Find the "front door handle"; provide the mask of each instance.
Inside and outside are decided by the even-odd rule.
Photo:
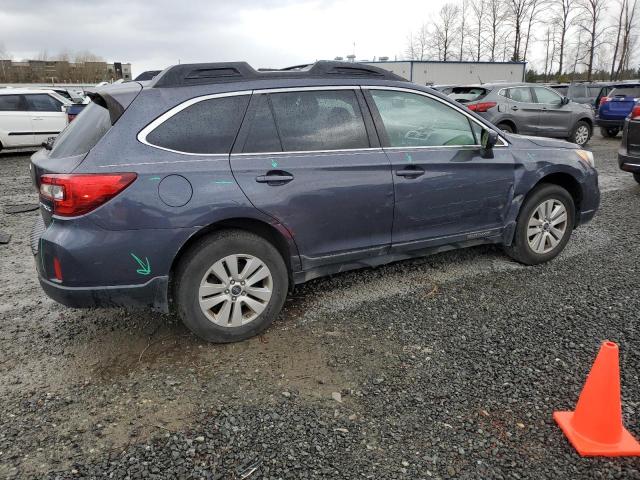
[[[409,167],[402,169],[398,170],[395,172],[397,176],[399,176],[411,178],[416,178],[424,174],[425,172],[423,168],[417,167],[413,166],[415,167]]]
[[[514,111],[518,111],[520,109],[515,105],[510,108]]]
[[[265,175],[257,176],[254,180],[258,183],[266,183],[273,186],[283,185],[293,180],[294,176],[287,172],[281,171],[275,171],[271,170]]]

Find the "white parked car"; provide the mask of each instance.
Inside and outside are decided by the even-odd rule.
[[[65,128],[68,122],[66,108],[72,103],[52,90],[21,89],[6,88],[0,90],[0,150],[18,148],[38,147],[50,137],[55,137]]]

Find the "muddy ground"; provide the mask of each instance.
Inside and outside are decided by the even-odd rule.
[[[496,247],[480,247],[320,279],[295,289],[278,320],[263,336],[234,345],[209,345],[193,337],[174,316],[119,310],[78,310],[66,308],[47,298],[38,286],[28,237],[37,212],[8,215],[0,210],[0,232],[13,235],[10,243],[0,247],[0,395],[0,478],[640,478],[640,459],[582,459],[574,452],[550,417],[555,409],[571,409],[602,339],[621,343],[624,421],[640,439],[640,403],[638,318],[640,310],[640,186],[617,168],[615,153],[620,139],[592,139],[603,194],[601,210],[593,222],[577,230],[564,253],[550,264],[529,268],[513,263]],[[28,173],[29,154],[0,154],[0,206],[37,201]]]

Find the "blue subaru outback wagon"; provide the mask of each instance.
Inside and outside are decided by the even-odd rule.
[[[512,258],[529,266],[550,260],[562,252],[574,228],[594,217],[600,199],[593,154],[565,141],[505,134],[471,111],[435,91],[414,84],[379,68],[350,63],[326,62],[276,71],[256,71],[244,62],[180,65],[169,67],[149,82],[130,82],[97,90],[86,108],[49,147],[33,155],[31,173],[40,196],[41,216],[33,230],[31,242],[41,286],[52,299],[72,307],[141,306],[163,311],[175,310],[191,330],[208,341],[227,342],[245,339],[264,330],[278,314],[290,289],[296,284],[325,275],[451,249],[482,244],[502,244]]]

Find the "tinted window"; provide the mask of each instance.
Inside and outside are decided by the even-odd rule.
[[[597,97],[600,93],[601,89],[601,87],[588,87],[589,96],[593,97]]]
[[[558,94],[551,90],[545,88],[539,87],[534,87],[535,95],[536,95],[537,103],[542,104],[557,104],[561,103],[561,98]]]
[[[16,111],[23,110],[21,103],[21,95],[0,95],[0,111]]]
[[[570,96],[574,98],[577,97],[586,97],[587,95],[586,86],[584,85],[572,85],[570,88]]]
[[[62,103],[56,100],[49,95],[45,94],[26,94],[25,97],[30,111],[51,112],[61,112]]]
[[[269,104],[269,100],[267,95],[259,95],[254,118],[252,119],[244,146],[243,151],[248,153],[267,152],[278,152],[282,150],[275,123]]]
[[[249,95],[243,95],[210,99],[198,102],[180,111],[161,124],[147,135],[147,141],[154,145],[173,150],[190,153],[212,154],[229,153],[246,109],[249,99]]]
[[[369,143],[363,119],[355,93],[350,90],[330,91],[325,90],[271,94],[270,96],[277,125],[284,151],[301,151],[369,148]]]
[[[371,90],[371,94],[378,109],[389,138],[390,146],[395,147],[428,146],[459,145],[471,145],[475,144],[474,136],[468,119],[464,114],[441,102],[425,96],[403,92],[380,90]]]
[[[477,87],[455,87],[449,95],[449,97],[461,103],[466,103],[474,101],[479,100],[487,95],[488,91],[486,89]]]
[[[518,87],[509,89],[509,97],[513,100],[517,102],[529,103],[533,103],[533,99],[531,93],[530,87]]]
[[[623,96],[640,97],[640,87],[626,87],[622,88],[614,88],[609,95],[611,97],[619,96]]]
[[[57,158],[84,154],[94,147],[100,139],[104,136],[111,126],[110,116],[107,109],[91,101],[79,114],[62,132],[55,140],[51,154],[51,158]]]

